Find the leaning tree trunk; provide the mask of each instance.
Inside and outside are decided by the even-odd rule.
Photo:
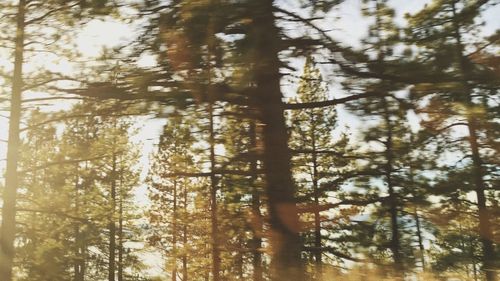
[[[266,179],[266,190],[269,207],[270,241],[272,249],[272,280],[304,280],[304,271],[301,258],[302,245],[299,234],[300,228],[295,196],[295,190],[291,175],[290,162],[291,158],[288,146],[288,136],[284,116],[284,108],[280,86],[281,75],[279,69],[281,63],[278,57],[280,46],[280,36],[273,13],[273,1],[265,0],[253,0],[251,6],[253,25],[249,40],[254,43],[254,76],[256,83],[255,104],[260,116],[260,120],[263,125],[263,156],[264,172]]]
[[[23,69],[25,18],[26,0],[19,0],[17,16],[17,22],[15,46],[14,71],[13,70],[12,89],[7,155],[7,161],[5,179],[5,185],[3,193],[2,222],[0,236],[0,280],[5,281],[11,281],[14,255],[14,243],[16,232],[16,201],[18,182],[18,163],[20,140],[20,129],[21,105],[23,82]]]

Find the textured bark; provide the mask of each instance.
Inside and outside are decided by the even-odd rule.
[[[281,63],[278,57],[280,37],[273,13],[273,1],[263,0],[256,0],[251,2],[252,22],[252,31],[249,35],[250,42],[254,42],[255,65],[254,76],[256,83],[255,103],[260,115],[260,119],[263,126],[263,162],[269,208],[270,240],[272,251],[272,280],[304,280],[305,276],[301,256],[302,245],[299,234],[300,228],[295,197],[295,190],[291,175],[290,162],[291,158],[288,146],[288,136],[284,116],[284,107],[280,85],[281,76],[279,69]]]
[[[25,18],[26,0],[19,0],[17,16],[17,21],[15,47],[14,69],[13,73],[9,128],[5,181],[5,185],[3,193],[2,222],[0,236],[0,280],[5,281],[11,281],[13,277],[12,271],[13,267],[13,261],[15,254],[14,242],[16,233],[16,203],[17,191],[19,182],[18,177],[18,164],[20,140],[20,129],[21,105],[23,82],[23,70]]]

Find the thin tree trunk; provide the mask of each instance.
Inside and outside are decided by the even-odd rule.
[[[175,178],[174,182],[173,191],[173,213],[172,232],[173,230],[172,237],[172,247],[173,257],[172,255],[173,262],[173,266],[171,275],[172,281],[176,281],[177,279],[177,181]]]
[[[423,244],[423,240],[420,222],[420,218],[418,213],[418,209],[416,206],[414,209],[414,217],[416,225],[417,234],[419,250],[420,250],[420,259],[421,263],[422,271],[425,271],[425,249]]]
[[[18,164],[20,140],[20,130],[21,108],[23,81],[23,65],[25,33],[25,20],[26,0],[19,0],[17,16],[17,21],[15,45],[15,52],[10,113],[6,168],[5,181],[5,185],[3,193],[2,222],[0,233],[0,280],[5,281],[11,281],[13,277],[13,262],[15,253],[14,242],[16,234],[16,202],[18,183]]]
[[[188,185],[184,184],[183,205],[184,210],[183,227],[183,247],[182,268],[182,277],[183,275],[182,281],[188,281],[187,260],[187,253],[186,251],[188,243],[187,230],[187,207],[188,199],[187,190],[187,186]]]
[[[393,255],[394,267],[397,278],[400,280],[404,279],[404,268],[401,250],[398,217],[398,197],[394,189],[392,174],[393,174],[393,135],[392,126],[389,113],[389,106],[385,97],[383,97],[382,101],[384,108],[384,116],[387,129],[386,152],[385,150],[386,164],[385,173],[389,196],[389,212],[390,216],[392,233],[391,234],[390,248]]]
[[[113,150],[112,160],[111,183],[110,202],[111,200],[111,210],[109,220],[109,250],[108,271],[108,281],[115,281],[115,272],[116,250],[116,227],[115,220],[116,198],[116,154]]]
[[[475,258],[475,253],[474,251],[475,249],[473,241],[473,237],[471,236],[470,235],[469,244],[470,254],[472,262],[472,267],[473,271],[474,281],[478,281],[477,266]]]
[[[320,215],[319,204],[318,177],[318,171],[316,139],[316,129],[314,124],[311,129],[312,145],[312,155],[313,173],[313,177],[312,181],[313,185],[314,203],[315,204],[314,213],[314,234],[315,242],[314,240],[315,252],[315,258],[316,270],[318,274],[318,280],[322,280],[322,253],[321,246],[322,248],[321,227]]]
[[[84,279],[83,271],[85,260],[84,254],[82,250],[82,243],[83,245],[81,230],[80,232],[79,222],[76,222],[74,227],[75,233],[75,251],[74,274],[74,281],[83,281]],[[80,180],[78,169],[78,164],[76,164],[76,169],[75,174],[76,172],[75,183],[75,216],[79,216],[81,211],[80,208],[80,197],[79,178]]]
[[[124,201],[123,194],[123,169],[120,169],[120,177],[119,194],[118,219],[119,219],[118,234],[118,281],[123,281],[123,274],[124,262],[123,258],[124,250],[124,245],[123,224],[124,220],[123,213],[123,199]]]
[[[472,114],[467,114],[467,124],[469,131],[468,141],[471,148],[474,173],[473,172],[475,190],[477,198],[479,221],[478,229],[482,245],[483,255],[482,254],[483,268],[487,281],[497,281],[497,276],[496,272],[498,267],[495,257],[495,253],[493,239],[493,232],[491,224],[491,216],[486,205],[486,194],[485,196],[486,185],[484,181],[484,170],[482,161],[479,150],[478,135],[478,127],[476,117]],[[459,25],[457,21],[457,15],[454,1],[452,7],[454,32],[457,48],[457,56],[463,81],[462,82],[466,96],[465,101],[471,111],[474,105],[471,97],[472,89],[467,80],[470,75],[468,65],[467,59],[464,54],[464,49]]]
[[[243,280],[244,272],[244,254],[243,249],[245,248],[244,239],[242,233],[239,233],[237,242],[240,249],[238,249],[236,255],[235,260],[236,274],[237,280]]]
[[[269,207],[270,241],[272,248],[272,280],[304,280],[305,276],[301,257],[302,245],[300,237],[300,227],[295,197],[295,188],[292,180],[290,163],[291,157],[288,145],[288,136],[284,116],[283,96],[280,87],[281,74],[279,70],[281,63],[278,57],[280,37],[273,13],[273,1],[265,0],[253,0],[251,6],[253,27],[248,39],[254,43],[254,75],[257,87],[255,95],[257,107],[263,127],[263,142],[264,146],[263,155],[264,171],[266,179],[266,189]]]
[[[221,271],[220,262],[221,264],[220,255],[219,242],[218,235],[218,231],[217,190],[218,190],[217,183],[217,179],[214,172],[216,167],[215,150],[215,137],[214,126],[213,105],[210,101],[208,111],[209,109],[209,127],[210,159],[210,167],[211,171],[210,180],[211,185],[210,190],[210,204],[211,226],[212,252],[212,275],[213,281],[220,281],[220,269]]]
[[[262,221],[260,193],[257,184],[257,153],[258,155],[257,146],[257,136],[256,125],[254,121],[251,121],[249,133],[250,135],[250,145],[252,152],[250,167],[251,176],[249,184],[252,188],[252,210],[255,222],[251,240],[250,242],[253,255],[252,257],[253,273],[253,281],[263,281],[262,258],[261,248],[262,246],[262,230],[261,223]]]

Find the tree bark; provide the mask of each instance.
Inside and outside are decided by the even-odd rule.
[[[177,279],[177,180],[174,180],[173,193],[173,216],[172,221],[173,219],[172,226],[172,250],[173,254],[172,258],[173,262],[173,266],[171,276],[172,281],[176,281]]]
[[[210,190],[210,204],[211,226],[212,252],[212,275],[213,281],[220,281],[220,269],[221,271],[220,262],[221,264],[220,255],[218,233],[217,190],[217,179],[214,172],[216,168],[215,149],[215,137],[214,126],[213,105],[211,101],[208,108],[209,112],[209,127],[210,159],[210,167],[211,171],[210,180],[211,185]]]
[[[187,234],[188,234],[187,225],[187,214],[188,210],[187,209],[188,197],[187,186],[188,185],[184,184],[183,205],[184,214],[183,221],[183,250],[184,248],[182,259],[182,281],[188,281],[187,260],[187,253],[186,251],[188,243],[188,239]]]
[[[75,222],[74,231],[75,229],[75,251],[74,274],[74,281],[84,281],[84,270],[85,260],[84,253],[82,247],[83,243],[82,234],[80,230],[79,222]],[[78,163],[75,167],[75,171],[76,175],[75,180],[75,217],[79,216],[81,211],[80,206],[80,189],[79,180],[80,178],[78,170]]]
[[[414,212],[414,217],[416,225],[417,234],[419,250],[420,250],[420,259],[422,270],[423,271],[425,271],[425,249],[423,244],[423,240],[421,228],[420,218],[418,213],[418,209],[419,208],[415,207]]]
[[[319,276],[318,280],[322,280],[322,246],[321,227],[320,212],[319,208],[315,208],[314,213],[314,244],[316,249],[315,256],[316,270]],[[319,206],[318,174],[317,148],[316,145],[316,130],[313,119],[313,124],[311,128],[312,146],[312,155],[313,173],[313,177],[312,181],[313,185],[314,201],[315,206]]]
[[[15,45],[15,50],[14,67],[12,83],[12,92],[10,110],[9,133],[8,137],[7,160],[5,179],[5,187],[3,192],[2,223],[0,235],[0,279],[4,281],[11,281],[13,277],[13,262],[15,254],[14,242],[16,234],[16,202],[18,183],[18,164],[20,140],[20,130],[21,108],[23,81],[23,68],[25,32],[25,22],[26,0],[19,0],[17,16],[17,21]]]
[[[386,152],[385,150],[386,164],[385,171],[386,183],[388,188],[389,198],[389,211],[392,231],[391,236],[390,247],[393,257],[395,273],[399,281],[404,279],[404,267],[401,250],[398,217],[399,199],[394,189],[393,176],[392,178],[393,172],[393,134],[391,121],[390,119],[389,106],[385,97],[383,97],[382,102],[384,109],[384,117],[387,129]]]
[[[111,208],[109,220],[109,250],[108,271],[108,281],[115,281],[116,244],[116,227],[115,220],[116,198],[116,154],[113,150],[112,160],[111,183],[111,187],[110,198]]]
[[[261,239],[262,231],[261,223],[262,221],[260,193],[257,184],[257,136],[257,130],[255,121],[251,121],[249,133],[250,137],[250,146],[253,152],[251,159],[250,168],[251,176],[249,184],[252,188],[252,210],[255,222],[251,240],[250,242],[253,254],[252,258],[253,272],[253,281],[263,281],[262,256],[261,250],[262,244],[262,237]]]
[[[496,272],[498,267],[495,257],[495,252],[493,240],[493,232],[491,222],[491,216],[486,204],[486,199],[485,190],[487,189],[484,179],[484,171],[482,159],[479,151],[478,134],[478,127],[476,117],[470,112],[467,116],[467,124],[469,131],[468,141],[471,149],[474,174],[473,172],[475,190],[477,198],[478,213],[479,219],[478,230],[482,244],[483,256],[482,254],[483,270],[487,281],[497,281],[497,276]],[[472,88],[468,81],[468,77],[470,76],[467,59],[464,53],[464,49],[462,41],[462,37],[457,17],[456,6],[456,2],[452,2],[452,6],[454,33],[456,47],[457,57],[462,78],[465,98],[465,102],[470,111],[474,106],[471,95]]]
[[[254,76],[256,83],[255,103],[260,115],[260,119],[263,126],[263,155],[264,171],[266,179],[266,190],[269,207],[270,241],[272,249],[272,281],[305,280],[304,270],[301,258],[302,243],[299,235],[300,227],[295,197],[295,190],[291,175],[290,162],[291,158],[288,146],[288,136],[284,116],[284,105],[282,101],[283,96],[280,87],[281,74],[279,70],[281,63],[278,57],[280,36],[273,13],[273,1],[263,0],[256,0],[251,3],[252,20],[253,24],[249,39],[254,45]]]
[[[118,281],[123,281],[123,272],[124,266],[123,262],[124,246],[123,223],[124,221],[123,212],[124,214],[123,205],[123,199],[124,201],[123,194],[123,169],[120,169],[120,177],[119,194],[119,198],[118,196],[119,201],[118,212],[119,212],[118,217],[119,222],[118,229]]]

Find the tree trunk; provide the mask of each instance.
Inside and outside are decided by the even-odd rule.
[[[257,136],[256,125],[254,121],[251,121],[249,133],[250,137],[250,145],[252,150],[250,168],[251,176],[249,184],[252,188],[252,210],[255,222],[251,240],[250,242],[253,255],[252,257],[253,273],[253,281],[263,281],[262,258],[261,248],[262,246],[262,230],[261,223],[262,221],[260,193],[257,184],[257,153],[258,155],[257,146]]]
[[[110,202],[111,200],[111,210],[109,220],[109,249],[108,272],[108,281],[115,281],[115,264],[116,256],[115,258],[116,252],[116,227],[115,220],[116,198],[116,155],[113,150],[112,160],[111,183]]]
[[[420,259],[422,270],[423,271],[425,271],[425,249],[423,244],[423,240],[420,222],[420,218],[418,213],[418,209],[419,208],[415,207],[414,212],[414,218],[415,220],[417,233],[418,243],[420,254]]]
[[[21,98],[22,100],[23,76],[23,69],[25,20],[26,0],[19,0],[17,16],[17,21],[15,47],[14,69],[12,83],[12,90],[7,153],[7,158],[5,180],[5,185],[3,193],[2,220],[2,224],[0,232],[0,279],[3,281],[11,281],[13,277],[12,271],[13,267],[13,261],[15,253],[14,244],[16,233],[16,202],[18,183],[18,163],[20,140]]]
[[[478,127],[476,117],[472,114],[467,114],[467,124],[469,131],[468,141],[471,148],[474,173],[473,172],[475,190],[477,199],[479,222],[478,229],[482,245],[483,255],[482,254],[483,268],[487,281],[497,281],[497,276],[496,272],[498,267],[495,257],[495,252],[493,240],[493,232],[491,222],[491,216],[486,205],[486,194],[485,196],[486,185],[484,181],[484,170],[482,161],[479,150],[478,135]],[[453,1],[452,6],[454,33],[456,44],[457,56],[461,73],[465,97],[465,102],[470,111],[474,105],[471,98],[472,88],[468,82],[468,77],[470,76],[467,59],[464,54],[464,50],[460,28],[457,18],[455,3]]]
[[[322,250],[321,225],[319,205],[318,177],[318,171],[316,139],[316,127],[313,119],[313,124],[311,128],[312,146],[312,155],[313,173],[313,177],[312,181],[313,185],[314,203],[315,204],[314,213],[314,245],[316,250],[314,254],[315,258],[316,269],[318,276],[317,280],[322,280]]]
[[[119,195],[118,218],[119,219],[118,234],[118,281],[123,281],[123,270],[124,266],[123,262],[124,246],[123,223],[124,220],[123,215],[123,199],[124,201],[123,194],[123,169],[120,169],[120,178]]]
[[[221,264],[220,255],[218,233],[217,195],[217,179],[214,172],[216,167],[215,150],[215,137],[214,126],[213,105],[211,101],[208,108],[209,112],[209,126],[210,160],[210,167],[211,171],[210,180],[211,185],[210,190],[210,204],[211,226],[212,252],[212,275],[213,281],[220,281],[220,262]]]
[[[83,272],[85,260],[84,254],[82,248],[83,241],[82,236],[79,225],[79,222],[75,222],[74,231],[75,229],[75,250],[74,273],[74,281],[83,281],[84,277]],[[79,216],[81,211],[80,208],[80,197],[79,178],[80,180],[78,169],[78,164],[76,164],[76,169],[75,174],[76,172],[75,183],[75,216]]]
[[[404,268],[401,250],[398,217],[398,197],[394,189],[392,174],[393,174],[393,134],[391,120],[390,122],[389,106],[385,97],[383,97],[382,101],[384,108],[384,116],[387,129],[386,152],[385,150],[386,164],[385,173],[389,196],[389,212],[390,216],[392,233],[391,234],[390,248],[393,255],[394,267],[395,273],[399,281],[404,279]]]
[[[188,213],[187,206],[188,199],[187,190],[187,186],[188,185],[184,184],[183,205],[184,210],[183,225],[183,247],[182,268],[182,277],[183,275],[182,281],[188,281],[187,260],[187,253],[186,251],[188,243],[187,230],[187,211]]]
[[[173,257],[172,255],[173,262],[173,266],[171,275],[172,281],[176,281],[177,279],[177,180],[174,179],[173,194],[173,212],[172,233],[172,247]]]
[[[295,197],[295,190],[291,175],[290,162],[291,158],[288,146],[288,136],[284,116],[284,109],[280,84],[281,75],[279,69],[281,63],[278,57],[280,37],[273,13],[273,1],[265,0],[253,0],[251,6],[253,27],[248,40],[254,43],[254,76],[256,83],[255,103],[260,115],[260,119],[263,126],[263,140],[264,148],[263,155],[264,171],[266,179],[266,189],[269,207],[270,239],[272,250],[272,280],[304,280],[304,270],[301,258],[302,244],[299,234],[300,227]]]

